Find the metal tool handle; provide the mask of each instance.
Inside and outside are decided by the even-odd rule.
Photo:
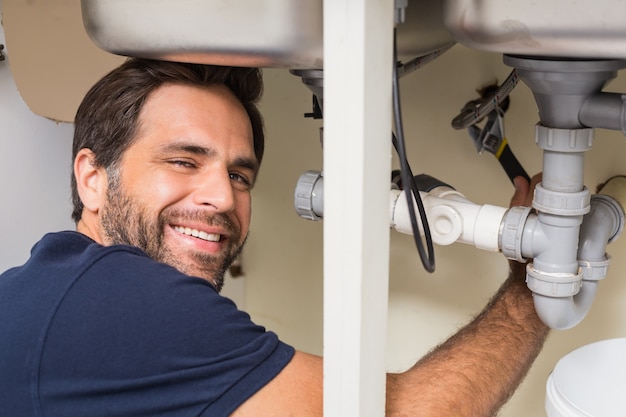
[[[503,138],[499,149],[495,154],[496,157],[505,171],[511,182],[513,182],[514,178],[518,176],[522,176],[530,183],[530,177],[520,163],[513,153],[510,147],[506,138]]]

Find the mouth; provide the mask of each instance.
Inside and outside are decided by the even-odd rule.
[[[209,233],[195,229],[187,227],[173,226],[173,229],[177,232],[185,235],[194,237],[203,240],[211,242],[219,242],[222,238],[222,234]]]

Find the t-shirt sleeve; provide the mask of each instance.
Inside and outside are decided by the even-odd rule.
[[[253,323],[247,314],[237,309],[233,302],[217,293],[209,283],[202,279],[185,276],[174,269],[137,254],[122,251],[110,253],[89,267],[71,286],[51,318],[41,353],[37,394],[43,407],[54,416],[90,415],[123,416],[226,416],[278,374],[292,358],[294,349],[280,341],[276,335]]]

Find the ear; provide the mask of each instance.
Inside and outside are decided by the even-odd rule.
[[[106,171],[103,167],[97,168],[95,165],[95,156],[90,149],[84,148],[78,152],[74,162],[74,174],[76,178],[77,190],[85,209],[97,214],[105,200],[107,187],[107,178]]]

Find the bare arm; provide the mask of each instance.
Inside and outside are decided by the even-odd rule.
[[[423,358],[410,370],[401,374],[389,374],[387,385],[387,415],[412,415],[429,416],[444,415],[467,416],[492,416],[508,400],[524,377],[539,352],[548,333],[547,327],[540,321],[535,312],[531,296],[523,281],[524,272],[523,265],[513,265],[510,276],[484,310],[468,325]]]
[[[525,266],[516,262],[510,262],[510,275],[483,311],[470,323],[419,361],[413,368],[401,374],[389,374],[387,385],[387,415],[418,415],[492,416],[510,397],[521,382],[541,349],[548,334],[548,329],[536,314],[531,293],[525,285]],[[540,179],[540,175],[534,177],[531,186],[524,180],[516,179],[516,190],[510,205],[530,205],[532,197],[530,191]]]
[[[405,372],[397,374],[389,374],[387,378],[386,416],[492,416],[508,400],[524,377],[541,349],[549,331],[536,315],[531,294],[524,282],[525,266],[511,261],[511,273],[500,289],[481,313],[471,322]],[[298,352],[288,366],[271,382],[240,407],[234,415],[241,416],[271,415],[276,416],[322,416],[322,360],[318,357]],[[529,184],[523,181],[516,184],[516,193],[511,201],[512,205],[529,204]]]

